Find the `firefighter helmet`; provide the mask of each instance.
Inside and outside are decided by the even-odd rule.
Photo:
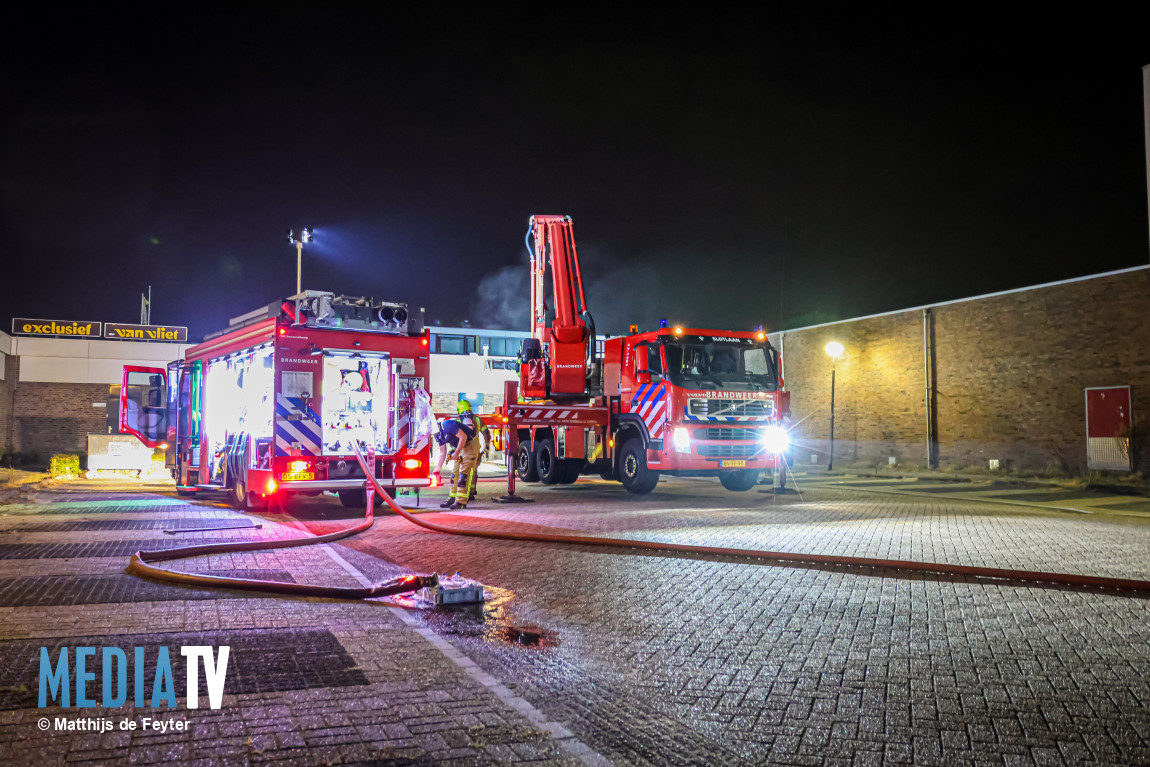
[[[472,413],[472,406],[469,400],[465,399],[462,399],[458,401],[457,411],[459,414],[468,413]]]

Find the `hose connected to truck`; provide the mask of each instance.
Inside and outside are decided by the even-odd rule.
[[[362,453],[355,445],[356,457],[370,484],[365,519],[360,523],[336,532],[314,537],[189,546],[152,552],[139,551],[132,555],[127,571],[132,574],[185,585],[213,586],[291,595],[362,599],[406,593],[437,585],[437,575],[409,575],[369,587],[334,587],[198,574],[155,567],[152,563],[205,555],[306,546],[339,540],[367,530],[374,524],[374,497],[377,493],[395,513],[417,526],[437,533],[494,539],[583,545],[674,553],[762,559],[789,564],[888,569],[896,571],[1065,586],[1150,593],[1150,581],[1072,574],[915,561],[827,555],[667,543],[617,538],[456,528],[419,519],[394,501],[370,472]]]
[[[156,551],[138,551],[130,557],[127,573],[179,584],[220,587],[301,596],[307,596],[362,599],[412,592],[424,587],[435,587],[438,582],[438,575],[409,575],[369,587],[335,587],[208,575],[154,567],[152,563],[198,556],[248,551],[297,547],[330,542],[351,536],[368,529],[374,524],[373,493],[368,499],[364,520],[356,525],[325,535],[300,538],[199,545]],[[396,508],[387,495],[382,495]]]
[[[797,565],[813,564],[919,572],[928,574],[1106,589],[1150,593],[1150,581],[1070,574],[902,560],[812,554],[680,544],[591,536],[507,532],[449,527],[420,519],[394,502],[368,470],[362,454],[356,446],[357,459],[374,488],[395,512],[414,524],[437,533],[496,539],[585,545],[667,552],[682,554],[698,554],[761,559]]]

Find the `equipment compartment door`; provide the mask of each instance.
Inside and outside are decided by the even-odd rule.
[[[1130,386],[1086,388],[1087,461],[1089,469],[1130,471],[1131,467],[1130,440],[1131,416]]]
[[[322,455],[353,455],[353,441],[369,444],[378,452],[389,452],[388,446],[392,385],[390,360],[386,355],[358,352],[331,351],[324,354],[323,361],[322,411]]]

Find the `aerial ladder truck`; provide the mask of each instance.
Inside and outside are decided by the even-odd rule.
[[[630,493],[652,492],[662,474],[677,476],[717,476],[727,490],[749,491],[763,470],[777,468],[788,439],[780,421],[788,414],[789,397],[781,385],[779,356],[763,331],[734,331],[668,326],[645,332],[632,325],[627,335],[605,339],[601,354],[597,349],[595,326],[586,301],[570,216],[536,215],[530,219],[527,240],[531,272],[530,287],[532,335],[521,343],[519,381],[506,384],[504,405],[498,412],[509,454],[509,483],[513,486],[515,476],[525,482],[572,483],[585,472],[620,481]]]

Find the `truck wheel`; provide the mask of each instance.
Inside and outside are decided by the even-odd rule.
[[[537,440],[534,452],[534,462],[540,482],[547,484],[556,484],[562,482],[565,475],[564,461],[556,457],[553,440],[547,438]]]
[[[646,450],[640,438],[631,438],[623,447],[621,458],[620,480],[626,490],[636,494],[643,494],[651,492],[658,482],[659,473],[648,468],[646,458]]]
[[[719,479],[724,488],[731,491],[740,492],[749,490],[756,485],[758,478],[759,470],[751,469],[746,470],[734,471],[719,474]]]
[[[523,442],[519,444],[516,459],[516,471],[520,480],[524,482],[536,482],[539,480],[538,473],[533,454],[529,443]]]
[[[246,477],[242,477],[236,479],[229,491],[229,498],[234,508],[241,511],[251,511],[262,509],[266,504],[266,500],[249,492]]]

